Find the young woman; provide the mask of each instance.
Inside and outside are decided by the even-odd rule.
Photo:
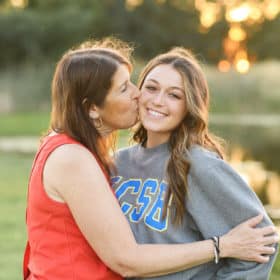
[[[167,245],[138,245],[126,219],[121,210],[108,181],[108,171],[111,165],[109,155],[111,134],[115,130],[132,126],[137,121],[139,91],[130,81],[131,64],[121,48],[115,48],[113,42],[108,41],[94,46],[68,51],[57,64],[52,85],[52,96],[51,131],[43,140],[34,160],[30,178],[27,211],[28,244],[25,255],[24,268],[25,279],[63,279],[104,280],[122,279],[122,277],[159,275],[181,270],[210,261],[214,256],[214,243],[210,239],[189,244]],[[256,260],[260,262],[268,261],[260,255],[264,253],[273,254],[272,249],[265,246],[275,241],[263,236],[267,233],[273,233],[275,229],[268,227],[258,230],[253,227],[261,221],[262,217],[258,216],[242,224],[221,237],[220,256],[230,256],[235,258]],[[250,244],[258,244],[257,248]]]
[[[130,224],[136,239],[140,244],[155,243],[189,243],[214,237],[215,249],[215,260],[205,264],[183,271],[165,276],[157,277],[152,279],[197,279],[201,280],[220,279],[247,279],[261,280],[268,279],[276,254],[270,258],[263,252],[261,258],[265,263],[242,261],[232,258],[221,258],[220,246],[218,237],[224,234],[239,223],[259,213],[263,214],[264,218],[255,231],[263,231],[263,226],[273,226],[261,203],[255,194],[238,175],[223,159],[223,154],[217,138],[208,132],[208,116],[209,94],[207,82],[199,64],[189,51],[182,48],[174,48],[169,52],[160,55],[151,60],[144,69],[139,79],[139,87],[142,93],[139,102],[140,119],[141,123],[134,135],[134,140],[140,144],[122,150],[116,155],[117,176],[112,177],[113,187],[122,209]],[[267,240],[275,241],[278,237],[262,232]],[[266,247],[268,251],[276,249],[272,247]],[[259,246],[252,242],[251,246]]]

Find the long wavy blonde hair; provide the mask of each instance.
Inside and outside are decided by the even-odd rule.
[[[179,47],[175,47],[168,52],[161,54],[150,60],[139,76],[138,86],[141,89],[146,78],[150,71],[160,65],[171,65],[175,70],[179,72],[183,80],[186,102],[187,114],[180,124],[171,134],[169,141],[170,157],[166,167],[166,177],[168,184],[168,188],[165,199],[164,217],[166,217],[167,207],[171,207],[172,221],[175,224],[181,224],[186,209],[185,204],[188,193],[188,186],[187,177],[190,167],[190,163],[187,157],[187,152],[190,147],[195,144],[216,152],[223,158],[222,140],[208,132],[208,127],[209,99],[209,88],[204,74],[198,62],[189,50]],[[133,136],[133,140],[144,145],[147,140],[147,132],[141,123]]]

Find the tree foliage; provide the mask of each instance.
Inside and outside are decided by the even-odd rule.
[[[23,9],[12,8],[8,0],[0,0],[0,46],[0,67],[10,64],[14,64],[27,61],[56,60],[64,50],[82,41],[93,37],[98,38],[105,36],[113,35],[136,44],[136,55],[145,59],[150,57],[175,45],[181,45],[192,49],[208,62],[217,62],[222,56],[222,40],[227,30],[226,22],[222,21],[216,24],[206,33],[199,33],[199,15],[191,5],[183,6],[192,1],[166,1],[160,4],[155,0],[144,0],[142,4],[131,10],[127,9],[125,0],[67,0],[29,0],[28,6]],[[273,21],[266,22],[255,32],[249,37],[248,46],[256,55],[260,59],[275,57],[280,59],[280,53],[275,46],[280,45],[280,38],[277,34],[280,27],[280,18]]]

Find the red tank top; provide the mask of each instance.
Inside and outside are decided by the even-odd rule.
[[[74,140],[64,134],[58,134],[58,135],[47,137],[38,151],[34,160],[29,181],[29,186],[27,206],[27,220],[28,242],[24,262],[24,279],[43,279],[60,280],[65,279],[70,280],[74,279],[91,280],[120,280],[124,278],[109,269],[99,258],[86,240],[76,224],[67,204],[58,202],[52,199],[46,194],[42,181],[42,176],[45,163],[49,155],[58,147],[65,144],[81,144]]]

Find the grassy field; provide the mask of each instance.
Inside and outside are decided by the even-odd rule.
[[[25,217],[26,195],[28,176],[32,160],[32,156],[27,156],[1,153],[0,162],[0,228],[1,228],[0,233],[0,280],[12,280],[21,279],[22,263],[22,256],[26,238],[25,223]]]
[[[49,113],[43,112],[42,113],[38,112],[31,112],[27,113],[23,113],[1,114],[0,116],[1,120],[0,131],[0,136],[31,136],[29,135],[37,136],[41,135],[45,131],[47,130],[49,123]]]
[[[49,113],[45,112],[38,113],[32,112],[27,113],[20,113],[4,114],[0,114],[1,121],[0,130],[0,136],[10,137],[23,136],[38,136],[38,138],[47,131],[49,123]],[[126,145],[127,137],[128,133],[127,129],[119,132],[119,146],[123,146]]]
[[[0,162],[0,229],[1,227],[0,234],[0,280],[14,280],[21,279],[21,270],[22,258],[25,242],[26,235],[25,224],[25,213],[26,195],[28,178],[32,160],[32,155],[9,154],[1,153]],[[280,258],[278,255],[278,260],[274,267],[271,280],[278,280],[280,277]]]

